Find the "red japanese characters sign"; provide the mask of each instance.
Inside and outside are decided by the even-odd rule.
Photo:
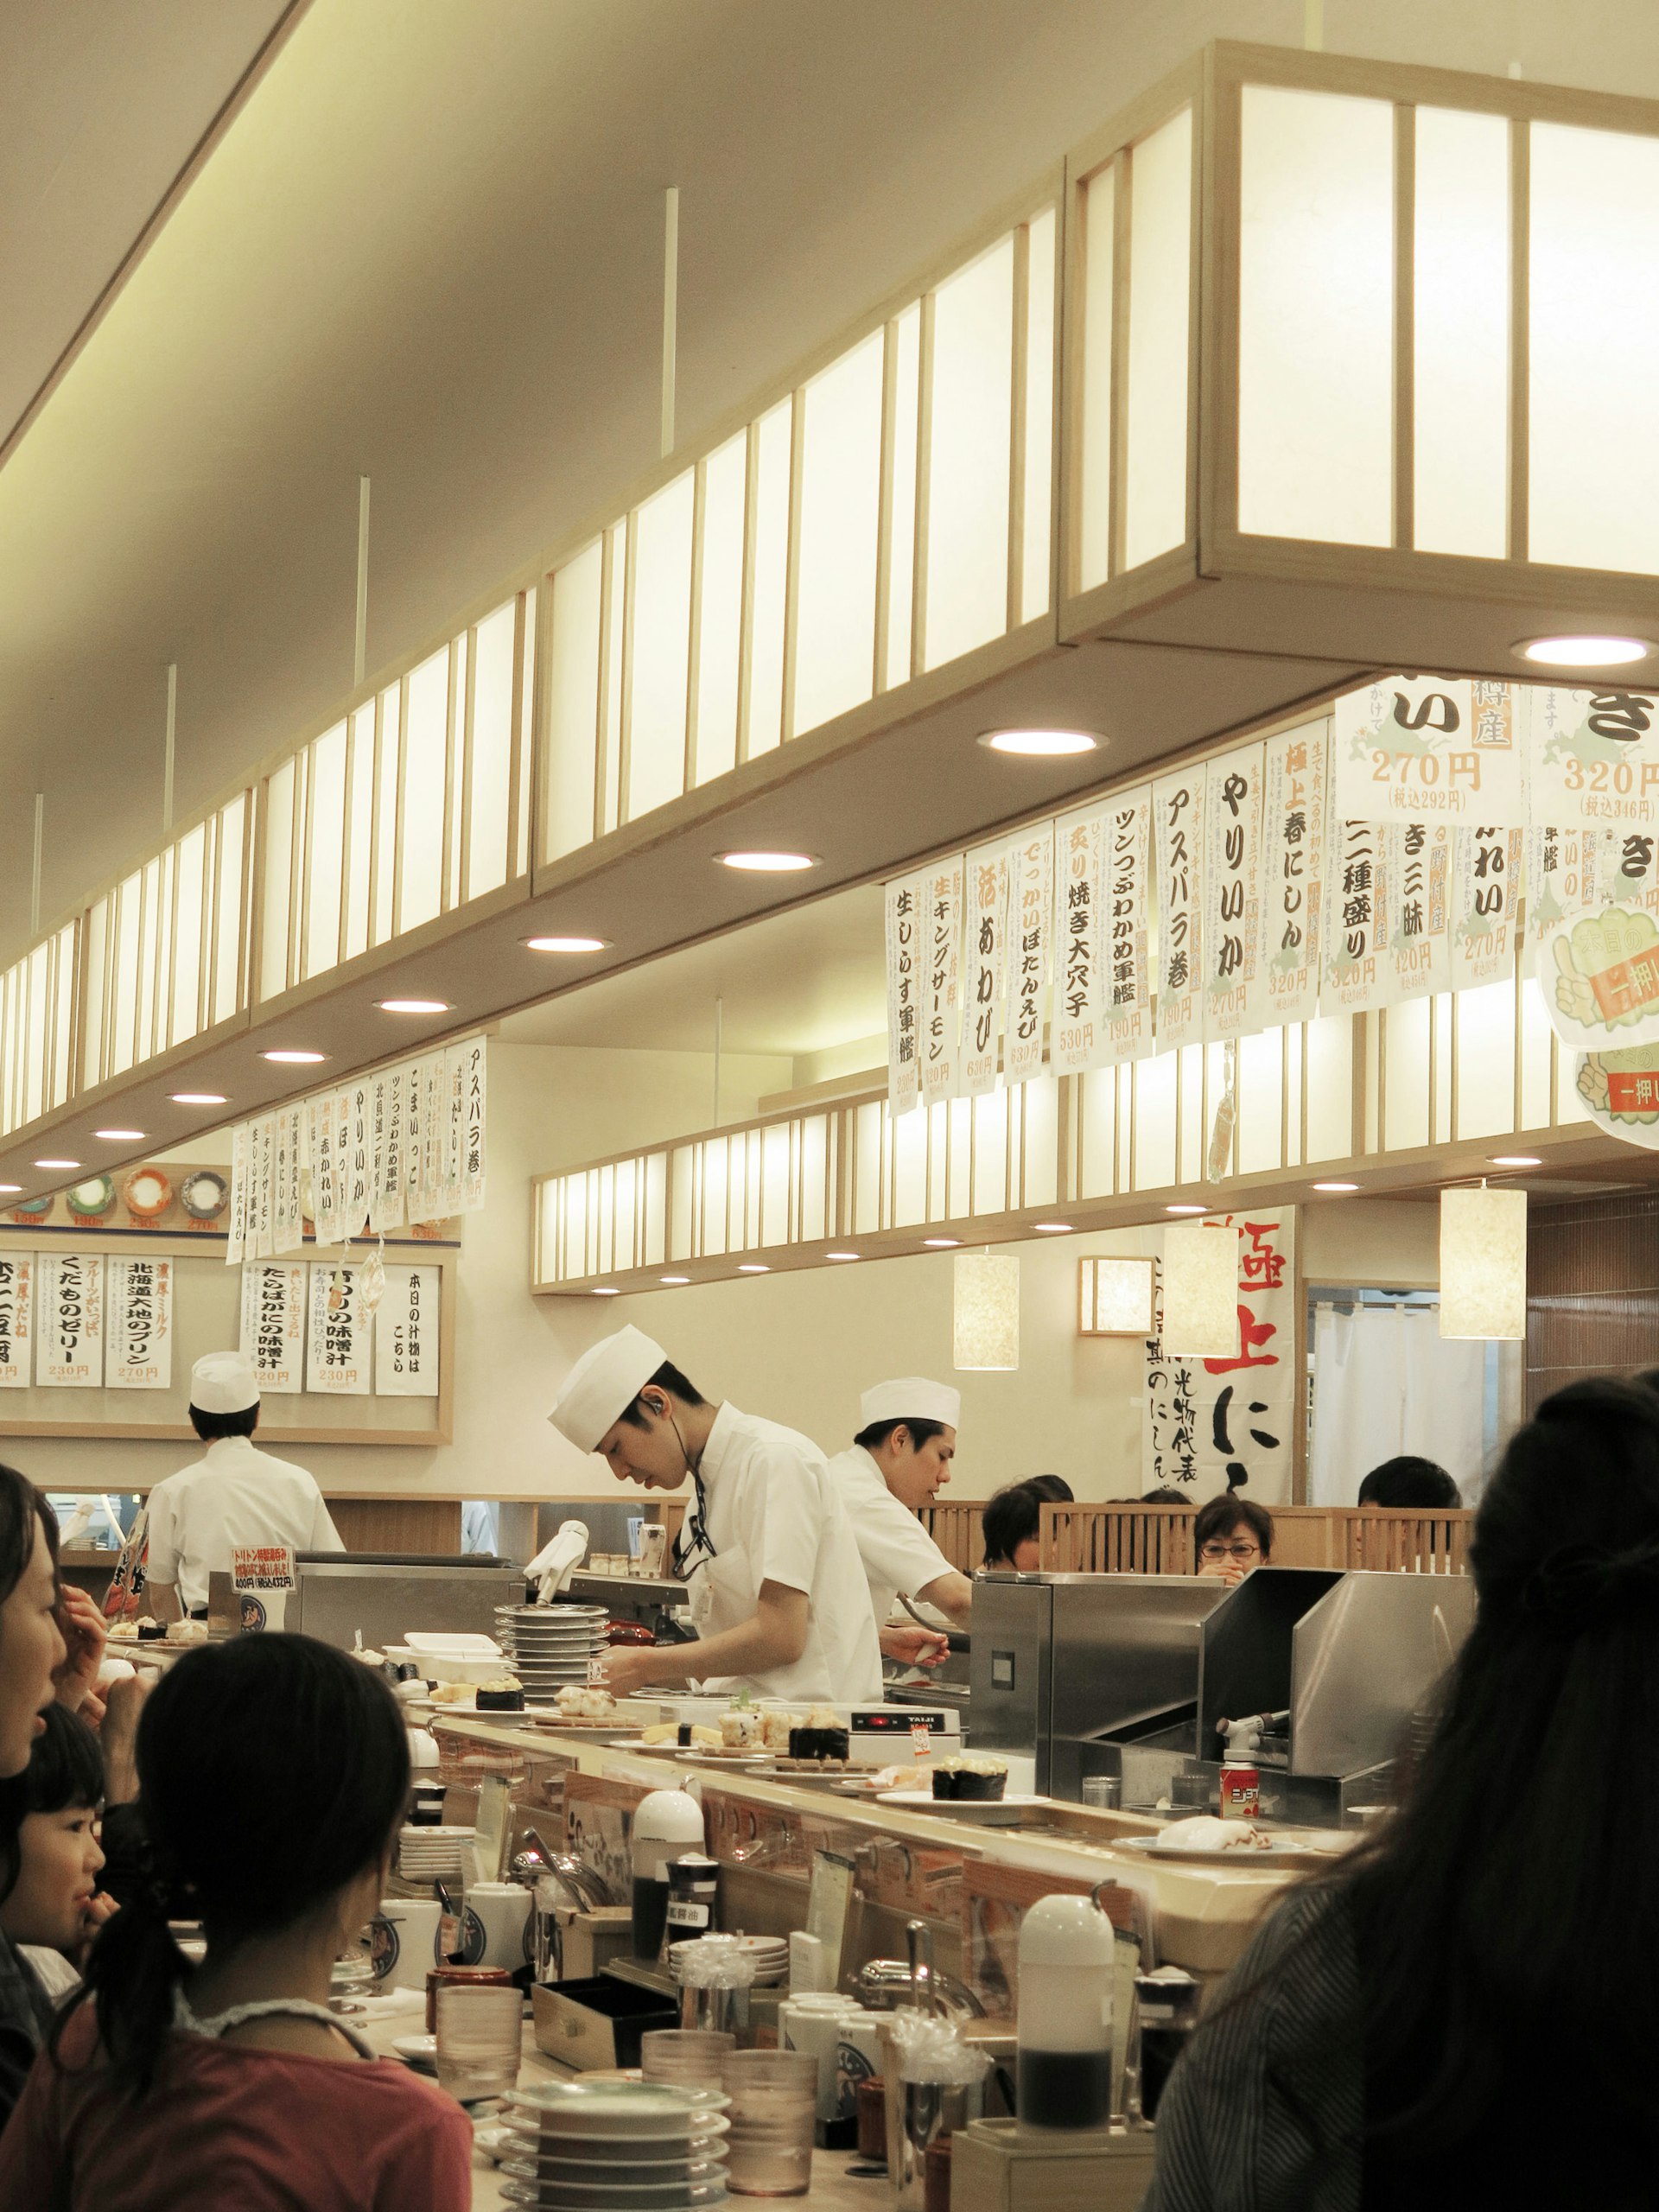
[[[1166,1355],[1160,1335],[1147,1342],[1147,1398],[1143,1446],[1143,1491],[1171,1485],[1190,1494],[1196,1503],[1231,1487],[1268,1505],[1289,1503],[1296,1400],[1294,1361],[1296,1279],[1294,1249],[1294,1209],[1223,1215],[1239,1236],[1238,1347],[1230,1356],[1209,1359]]]

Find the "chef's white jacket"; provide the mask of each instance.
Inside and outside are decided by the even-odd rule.
[[[856,1444],[830,1461],[830,1471],[849,1516],[869,1589],[877,1628],[889,1621],[899,1591],[912,1598],[940,1578],[957,1572],[913,1513],[892,1494],[872,1453]]]
[[[210,1572],[230,1572],[233,1546],[280,1544],[299,1551],[342,1551],[344,1548],[315,1480],[307,1470],[258,1450],[249,1438],[230,1437],[209,1444],[200,1461],[157,1484],[149,1494],[146,1580],[176,1587],[186,1613],[207,1605]]]
[[[746,1688],[759,1695],[803,1702],[823,1700],[842,1704],[880,1701],[882,1688],[880,1657],[866,1576],[847,1510],[823,1455],[806,1436],[722,1403],[715,1414],[699,1469],[707,1500],[706,1529],[715,1554],[693,1563],[688,1591],[693,1620],[703,1637],[738,1626],[755,1615],[761,1584],[770,1581],[807,1594],[809,1605],[806,1644],[798,1662],[753,1675],[710,1681],[704,1686],[716,1691]]]

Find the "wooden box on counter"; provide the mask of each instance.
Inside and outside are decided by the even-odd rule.
[[[1155,2137],[1151,2129],[1122,2132],[1023,2130],[1011,2120],[978,2120],[952,2135],[950,2212],[1135,2212],[1151,2182]]]

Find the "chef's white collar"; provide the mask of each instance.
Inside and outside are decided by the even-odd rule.
[[[719,1478],[725,1459],[735,1441],[735,1427],[740,1415],[728,1402],[722,1402],[716,1409],[696,1471],[705,1486]]]

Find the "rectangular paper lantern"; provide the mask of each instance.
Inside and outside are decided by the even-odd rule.
[[[1085,1336],[1127,1336],[1147,1338],[1153,1335],[1155,1262],[1149,1257],[1085,1257],[1080,1261],[1079,1334]]]
[[[1166,1352],[1173,1357],[1231,1357],[1239,1352],[1238,1289],[1238,1234],[1230,1224],[1198,1220],[1173,1224],[1165,1230],[1162,1341]]]
[[[959,1370],[1011,1370],[1018,1369],[1020,1358],[1020,1262],[1017,1255],[958,1253],[954,1262],[954,1367]]]
[[[1441,1192],[1440,1254],[1440,1333],[1444,1338],[1524,1339],[1527,1324],[1526,1292],[1527,1198],[1523,1190],[1491,1189],[1484,1185],[1478,1188],[1446,1189]]]

